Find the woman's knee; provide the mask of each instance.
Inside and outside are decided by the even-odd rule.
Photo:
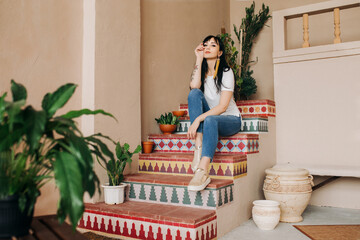
[[[203,96],[203,94],[201,90],[199,89],[192,89],[189,94],[188,96],[188,100],[195,98],[197,98]]]
[[[217,122],[217,118],[216,117],[218,116],[207,116],[204,121],[204,127],[205,125],[208,126],[216,126]]]

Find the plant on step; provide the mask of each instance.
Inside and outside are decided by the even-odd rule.
[[[25,208],[30,216],[37,198],[40,194],[40,188],[50,180],[54,179],[60,194],[57,213],[59,221],[63,222],[68,215],[74,229],[75,228],[84,211],[83,197],[86,191],[91,197],[99,187],[99,181],[93,169],[93,155],[102,158],[109,153],[104,151],[102,139],[108,138],[99,133],[88,137],[83,136],[74,119],[84,115],[91,115],[102,114],[114,118],[111,114],[101,110],[94,110],[85,109],[70,111],[66,114],[55,116],[56,112],[66,104],[73,94],[77,86],[71,83],[65,84],[52,93],[47,93],[43,98],[40,110],[36,110],[32,105],[26,105],[27,92],[24,86],[12,80],[11,85],[12,100],[6,100],[7,92],[0,97],[0,178],[1,182],[0,193],[0,199],[7,199],[13,196],[19,197],[19,207],[23,212]]]
[[[223,33],[219,35],[219,36],[223,43],[225,48],[225,58],[229,66],[233,71],[235,78],[235,88],[234,93],[235,99],[240,99],[240,87],[242,86],[242,82],[243,80],[240,76],[240,67],[238,63],[238,57],[239,53],[235,46],[235,42],[231,39],[231,34],[227,33]]]
[[[235,24],[233,25],[235,34],[240,45],[240,49],[239,53],[237,50],[229,33],[223,33],[219,35],[225,46],[226,59],[229,65],[232,69],[235,75],[235,82],[236,84],[234,94],[236,100],[245,99],[249,99],[249,97],[257,92],[256,80],[252,76],[253,72],[250,68],[250,64],[258,61],[250,60],[251,51],[256,38],[271,16],[269,13],[269,7],[262,4],[262,8],[260,9],[259,13],[255,14],[255,1],[249,8],[245,8],[246,16],[242,20],[240,27],[238,29]],[[237,59],[240,51],[240,61]]]
[[[141,151],[141,147],[139,144],[133,152],[129,151],[130,147],[128,143],[125,143],[122,147],[119,141],[118,143],[117,141],[115,149],[115,153],[116,159],[110,150],[104,145],[103,147],[107,149],[103,152],[109,153],[107,155],[109,158],[108,162],[105,157],[97,157],[97,159],[100,165],[106,170],[109,180],[109,185],[112,186],[117,186],[121,184],[124,178],[123,172],[124,172],[126,165],[127,164],[131,164],[133,155],[140,152]]]
[[[159,125],[160,130],[165,134],[170,134],[175,131],[177,126],[179,123],[179,117],[175,116],[170,112],[163,114],[159,117],[161,118],[155,118],[155,119]]]
[[[240,97],[244,99],[248,99],[251,95],[256,93],[257,89],[255,79],[251,76],[253,71],[250,71],[250,63],[256,62],[258,61],[250,61],[250,56],[252,48],[256,38],[264,26],[267,21],[271,18],[269,11],[269,7],[263,4],[258,14],[255,14],[255,1],[249,8],[245,8],[246,16],[242,20],[242,21],[238,31],[234,23],[234,31],[238,40],[241,45],[241,55],[240,57],[241,61],[240,65],[241,69],[240,71],[242,82],[239,93]]]
[[[162,124],[177,125],[179,124],[179,117],[175,116],[170,112],[163,114],[159,117],[161,118],[155,118],[155,119],[158,124]]]

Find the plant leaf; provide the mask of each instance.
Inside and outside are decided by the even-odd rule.
[[[139,153],[142,149],[141,145],[138,145],[134,152],[132,153],[134,154]]]
[[[25,129],[22,124],[14,124],[14,131],[10,132],[9,128],[10,130],[9,124],[5,124],[1,126],[0,127],[0,152],[7,150],[15,143],[19,141],[23,135],[25,131]]]
[[[117,121],[117,119],[111,114],[101,109],[95,110],[94,111],[87,109],[80,109],[82,110],[71,111],[61,116],[61,117],[69,119],[75,118],[79,117],[83,115],[92,115],[101,114],[106,115],[111,117]]]
[[[48,116],[48,117],[52,117],[58,109],[64,106],[71,97],[73,94],[77,86],[75,84],[69,83],[60,87],[53,93],[47,93],[44,97],[42,102],[42,106],[43,110],[45,110]]]
[[[27,96],[27,92],[25,87],[21,84],[16,83],[14,80],[11,80],[11,88],[13,100],[15,102],[21,100],[26,100]]]
[[[82,137],[79,137],[74,134],[70,134],[68,139],[69,143],[70,149],[71,154],[77,158],[83,178],[83,182],[85,189],[87,189],[91,197],[93,195],[95,191],[95,183],[97,179],[97,178],[93,173],[92,168],[93,170],[93,160],[90,149],[88,147],[86,143]]]
[[[82,185],[81,172],[77,161],[75,157],[71,154],[67,152],[57,152],[55,155],[54,170],[55,180],[56,184],[60,191],[60,195],[58,215],[60,223],[62,223],[68,214],[74,230],[84,211],[83,198],[84,190]]]
[[[26,141],[29,146],[30,153],[31,152],[39,147],[39,143],[40,145],[40,140],[44,133],[46,121],[46,113],[43,111],[37,111],[35,110],[30,106],[24,110],[24,119],[26,119],[25,123],[26,135]]]
[[[93,134],[92,136],[86,137],[85,140],[91,142],[95,143],[96,145],[100,147],[101,153],[102,153],[108,157],[112,160],[114,160],[114,155],[109,149],[106,144],[101,141],[100,139],[96,138],[95,137]]]
[[[7,93],[4,93],[0,98],[0,124],[3,120],[3,116],[5,112],[5,98],[7,95]]]

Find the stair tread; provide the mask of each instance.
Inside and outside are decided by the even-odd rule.
[[[174,185],[179,186],[187,186],[192,178],[192,176],[180,176],[176,175],[174,176],[170,175],[154,174],[140,173],[136,173],[138,174],[132,174],[124,176],[124,181],[129,182],[140,182],[158,184]],[[233,183],[233,181],[228,179],[211,179],[211,181],[207,188],[215,189],[227,186]]]
[[[268,104],[274,106],[275,106],[275,102],[274,100],[266,99],[260,99],[256,100],[242,100],[236,101],[237,106],[248,105],[264,104]],[[180,106],[182,108],[187,108],[188,104],[186,103],[181,103]]]
[[[187,139],[187,134],[150,134],[148,138],[150,139],[153,138],[160,138],[169,139],[173,138],[178,139]],[[259,134],[256,134],[238,133],[231,136],[222,137],[224,136],[219,137],[219,139],[244,139],[242,138],[251,139],[257,139],[259,138]]]
[[[268,117],[261,114],[243,114],[241,115],[243,120],[250,119],[259,118],[266,119],[267,121]],[[188,116],[182,116],[184,117],[180,117],[179,120],[185,120],[190,121],[190,117]]]
[[[193,152],[180,152],[168,153],[158,152],[155,152],[151,153],[141,153],[139,156],[140,159],[145,159],[149,160],[154,159],[163,159],[177,161],[183,161],[190,162],[193,160],[193,156],[194,156]],[[245,153],[241,154],[223,154],[219,155],[215,153],[213,160],[213,163],[221,163],[234,162],[243,161],[247,159],[247,155]]]
[[[169,205],[160,204],[143,202],[127,201],[123,203],[118,205],[109,205],[102,202],[91,204],[89,203],[85,204],[85,211],[91,213],[104,213],[111,216],[125,215],[134,218],[147,219],[151,219],[159,221],[169,221],[175,223],[179,223],[195,225],[205,220],[212,218],[216,218],[216,211],[214,210],[202,209],[189,207]]]

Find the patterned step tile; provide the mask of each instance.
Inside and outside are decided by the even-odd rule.
[[[212,210],[200,209],[185,207],[179,207],[175,206],[140,202],[124,202],[123,204],[117,205],[106,205],[105,203],[85,204],[85,211],[82,218],[79,222],[78,227],[79,231],[90,231],[115,238],[138,239],[163,239],[176,240],[217,239],[217,233],[216,212]]]
[[[217,155],[222,154],[242,154],[259,153],[259,134],[239,134],[241,133],[228,137],[220,137],[217,145],[216,152]],[[155,143],[154,148],[154,152],[169,152],[176,153],[183,152],[181,153],[193,152],[195,144],[193,140],[187,139],[186,134],[152,134],[147,138]]]
[[[266,116],[256,115],[243,115],[242,118],[242,124],[241,128],[240,133],[252,133],[256,134],[263,133],[267,133],[268,131],[268,119]],[[179,122],[180,122],[178,126],[177,127],[175,134],[182,134],[187,133],[188,129],[191,125],[189,117],[181,117]]]
[[[243,114],[258,115],[274,117],[276,116],[276,112],[275,103],[273,100],[269,100],[265,99],[266,100],[247,100],[237,101],[236,103],[238,107],[240,112]],[[188,113],[188,104],[180,104],[179,110],[185,110],[187,115]]]
[[[269,100],[265,99],[267,100],[247,100],[237,101],[236,103],[238,107],[241,114],[254,115],[259,115],[271,117],[275,117],[276,116],[276,112],[275,103],[273,100]]]
[[[152,153],[150,154],[139,154],[139,173],[159,174],[164,175],[179,176],[186,176],[193,175],[193,172],[191,168],[191,163],[193,159],[193,153]],[[215,155],[213,161],[210,165],[210,169],[209,174],[212,179],[236,179],[240,177],[246,176],[247,172],[247,158],[246,154],[241,154],[223,155]]]
[[[234,198],[233,193],[233,187],[234,185],[232,180],[228,180],[212,179],[211,183],[202,191],[196,192],[188,191],[187,186],[192,177],[190,176],[174,176],[155,174],[139,174],[126,175],[124,182],[128,184],[129,186],[126,191],[126,199],[132,201],[149,202],[173,205],[178,206],[184,206],[195,207],[205,209],[216,209],[232,202]]]

